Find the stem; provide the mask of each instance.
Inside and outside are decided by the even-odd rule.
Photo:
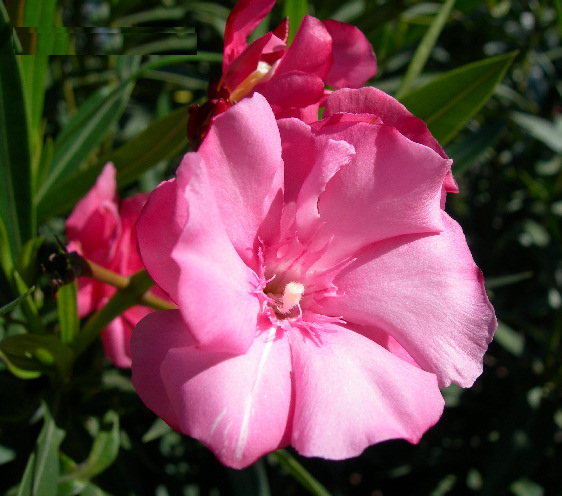
[[[112,280],[123,279],[127,281],[126,287],[119,288],[105,306],[104,306],[88,320],[76,338],[74,343],[75,359],[86,350],[92,342],[96,340],[101,332],[110,322],[129,308],[139,303],[154,283],[144,268],[142,269],[129,278],[116,277],[111,276]],[[173,308],[166,302],[167,308]],[[98,267],[91,267],[94,270]],[[165,301],[158,298],[161,302]]]
[[[129,287],[131,278],[123,276],[105,268],[89,260],[84,259],[92,272],[87,276],[104,283],[105,283],[115,287],[120,290],[124,290]],[[167,301],[148,292],[146,292],[140,296],[138,303],[160,310],[175,309],[176,306]]]

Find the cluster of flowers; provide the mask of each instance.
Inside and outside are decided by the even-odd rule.
[[[152,312],[133,308],[108,327],[103,337],[108,355],[118,366],[129,366],[129,335],[138,319],[131,340],[133,383],[144,403],[172,427],[205,443],[224,464],[241,469],[269,452],[291,444],[302,455],[341,459],[358,455],[370,444],[399,437],[414,443],[441,417],[444,404],[439,388],[452,383],[470,387],[482,370],[482,358],[496,327],[495,316],[460,227],[444,210],[446,195],[457,190],[451,172],[451,161],[422,122],[390,96],[372,87],[361,87],[376,71],[375,55],[365,37],[353,26],[306,16],[289,48],[286,23],[247,46],[247,37],[273,6],[273,0],[240,0],[227,21],[222,79],[211,88],[209,103],[192,109],[189,135],[198,150],[185,155],[173,179],[159,185],[149,196],[138,195],[117,206],[113,168],[108,165],[87,197],[79,204],[67,224],[73,249],[126,276],[143,266],[178,309]],[[80,310],[83,315],[102,304],[110,294],[100,283],[89,281],[80,284]],[[318,121],[318,107],[324,107],[323,118]]]

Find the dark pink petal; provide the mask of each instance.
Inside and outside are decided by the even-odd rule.
[[[75,247],[79,247],[78,252],[84,256],[101,265],[106,266],[113,257],[116,249],[116,243],[121,234],[121,228],[118,210],[116,185],[115,178],[116,172],[113,164],[107,163],[90,191],[76,205],[66,222],[66,232],[69,242],[75,242]]]
[[[319,196],[318,208],[323,225],[321,233],[327,238],[334,236],[329,252],[331,261],[339,261],[352,255],[358,250],[373,242],[405,234],[439,231],[443,227],[440,212],[441,186],[452,161],[442,158],[432,150],[407,139],[395,129],[384,125],[374,125],[360,122],[352,125],[346,123],[334,127],[334,132],[325,135],[335,139],[346,141],[355,147],[356,156],[350,164],[342,168],[327,184],[324,192]],[[327,125],[320,132],[328,133],[331,128]]]
[[[168,292],[179,308],[185,322],[200,348],[208,351],[238,354],[246,352],[254,338],[260,304],[254,293],[257,282],[256,275],[241,259],[227,236],[207,173],[207,169],[200,154],[188,152],[177,171],[177,189],[185,195],[189,213],[185,226],[170,253],[160,251],[161,258],[172,258],[177,268],[177,287]],[[158,239],[152,239],[149,243],[158,244]]]
[[[292,43],[277,68],[276,74],[280,74],[297,71],[317,76],[323,79],[328,73],[332,64],[332,39],[326,28],[321,21],[308,15],[305,15]]]
[[[252,73],[257,69],[260,61],[265,57],[269,59],[277,59],[281,57],[286,48],[285,43],[280,40],[270,32],[256,40],[243,51],[230,65],[221,78],[221,84],[231,93]]]
[[[422,368],[437,375],[441,387],[454,382],[464,387],[470,387],[482,371],[482,358],[497,326],[494,312],[485,292],[481,273],[474,263],[460,226],[443,212],[445,230],[438,234],[422,236],[404,236],[377,243],[358,256],[356,261],[340,273],[334,281],[341,294],[338,298],[326,299],[324,311],[334,315],[342,315],[347,322],[375,326],[385,331],[395,338]]]
[[[137,247],[136,224],[149,195],[145,193],[139,193],[122,201],[120,205],[119,210],[122,226],[122,230],[116,252],[115,261],[113,265],[113,270],[125,276],[129,276],[142,269],[143,265],[138,252]]]
[[[228,67],[235,58],[243,52],[246,47],[246,40],[251,33],[265,17],[273,7],[275,0],[239,0],[232,10],[227,20],[225,29],[224,44],[223,73],[225,73]]]
[[[101,337],[105,354],[115,366],[122,368],[130,368],[131,364],[130,339],[133,329],[123,317],[119,316],[112,321],[103,331]]]
[[[254,88],[254,92],[262,94],[268,101],[276,115],[282,113],[285,109],[294,108],[303,108],[315,104],[322,97],[324,90],[324,83],[319,76],[300,71],[292,71],[280,73],[276,72],[271,79],[266,82],[257,84]]]
[[[325,20],[323,23],[332,38],[332,46],[333,64],[324,80],[327,84],[335,88],[358,88],[364,85],[376,73],[377,65],[373,48],[362,32],[354,26],[332,20]]]
[[[179,430],[201,441],[211,449],[222,463],[234,468],[245,468],[263,455],[289,444],[291,419],[293,406],[290,350],[286,338],[275,339],[277,329],[273,328],[258,336],[246,354],[234,357],[223,354],[203,352],[196,347],[171,347],[159,367],[153,367],[153,374],[160,374],[168,396],[167,401],[174,411],[179,424]],[[179,333],[183,323],[177,318],[175,324],[167,323],[165,332]],[[154,318],[154,327],[159,325]]]
[[[431,134],[423,121],[412,114],[399,102],[389,95],[373,87],[365,87],[358,89],[344,89],[331,93],[328,97],[323,118],[326,119],[337,113],[375,114],[385,124],[396,128],[399,132],[412,141],[428,146],[444,158],[448,158],[439,144]]]
[[[156,311],[148,315],[135,327],[130,343],[132,355],[132,383],[141,399],[155,414],[161,418],[173,428],[179,430],[179,422],[165,388],[160,372],[161,364],[169,350],[175,348],[182,348],[190,346],[194,343],[184,325],[178,310]]]
[[[288,335],[290,340],[295,386],[295,409],[291,443],[299,453],[305,456],[317,456],[330,459],[343,459],[359,455],[369,445],[389,439],[402,438],[416,444],[424,432],[436,423],[443,410],[444,402],[439,390],[435,375],[425,372],[395,356],[376,343],[348,329],[333,325],[322,336],[322,345],[317,345],[307,334],[293,331]]]
[[[273,234],[278,234],[278,223],[282,206],[283,168],[279,131],[271,108],[261,95],[257,94],[252,97],[243,100],[216,118],[199,150],[199,154],[203,159],[209,175],[210,184],[219,209],[221,218],[229,238],[241,258],[255,268],[255,258],[254,245],[258,235],[265,241]]]

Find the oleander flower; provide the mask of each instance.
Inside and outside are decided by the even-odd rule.
[[[188,137],[194,149],[198,147],[204,137],[212,120],[233,104],[257,91],[267,98],[277,117],[298,117],[308,122],[318,120],[318,109],[325,95],[325,84],[335,88],[358,88],[376,73],[376,59],[372,47],[364,35],[354,26],[332,20],[321,21],[308,15],[304,17],[293,41],[288,48],[289,19],[285,19],[277,28],[248,45],[247,38],[274,6],[275,0],[239,0],[228,17],[225,30],[222,76],[218,83],[212,81],[209,87],[209,101],[202,106],[194,105],[190,108],[191,117],[188,128]]]
[[[108,162],[105,166],[92,189],[78,202],[66,223],[66,231],[68,242],[67,251],[75,251],[84,257],[101,266],[124,276],[129,276],[143,268],[136,244],[135,224],[149,195],[142,193],[118,202],[115,177],[116,173],[114,165]],[[133,329],[140,319],[152,311],[150,308],[138,305],[129,309],[110,323],[103,332],[101,336],[105,354],[118,367],[127,368],[131,366],[130,338]],[[115,287],[96,280],[82,277],[78,279],[78,313],[81,318],[103,307],[115,292]]]
[[[444,212],[442,198],[454,185],[450,177],[451,163],[423,124],[391,97],[373,88],[334,91],[328,98],[323,120],[309,125],[296,118],[277,119],[266,99],[257,93],[218,116],[198,151],[186,154],[173,180],[161,184],[150,196],[137,225],[139,249],[145,266],[158,285],[168,293],[179,309],[152,313],[139,322],[132,336],[132,382],[144,403],[175,429],[204,442],[225,465],[241,469],[271,451],[291,444],[300,454],[338,460],[358,455],[371,444],[400,437],[414,443],[440,418],[444,404],[439,388],[452,382],[469,387],[482,371],[482,358],[496,326],[495,315],[485,293],[482,276],[473,261],[460,226]]]

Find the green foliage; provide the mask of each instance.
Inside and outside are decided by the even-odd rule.
[[[469,0],[289,1],[279,2],[258,30],[262,35],[289,14],[292,39],[304,14],[352,23],[364,31],[375,49],[380,70],[370,84],[392,93],[425,122],[451,158],[460,193],[447,198],[447,211],[462,224],[477,264],[483,271],[500,324],[485,360],[484,372],[471,390],[452,386],[443,391],[447,406],[443,418],[416,446],[394,441],[373,446],[357,459],[341,462],[301,458],[290,449],[273,453],[242,472],[225,469],[200,443],[177,433],[144,408],[133,389],[129,371],[109,366],[98,338],[105,325],[137,301],[153,282],[141,271],[99,311],[81,321],[78,314],[76,282],[61,287],[56,295],[49,279],[39,270],[58,249],[53,234],[64,240],[64,218],[91,187],[107,161],[114,162],[122,197],[149,189],[172,176],[187,145],[188,105],[204,101],[209,77],[220,77],[224,24],[234,1],[114,0],[108,2],[57,0],[13,0],[0,3],[0,491],[9,495],[199,495],[274,496],[395,494],[505,496],[561,494],[562,357],[562,84],[562,2],[556,1]],[[48,53],[75,53],[77,37],[48,28],[64,26],[162,27],[136,39],[124,37],[121,56],[55,56]],[[14,37],[12,26],[39,26],[35,55],[13,55],[27,42]],[[176,38],[169,31],[178,26],[197,32],[197,54],[191,55],[194,37]],[[160,49],[173,51],[174,55],[157,55]]]

